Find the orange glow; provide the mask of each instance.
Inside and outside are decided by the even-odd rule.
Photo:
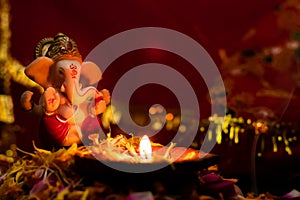
[[[149,110],[149,113],[152,115],[154,115],[157,111],[155,107],[151,107]]]
[[[170,121],[173,120],[174,116],[172,113],[168,113],[166,116],[166,120]]]

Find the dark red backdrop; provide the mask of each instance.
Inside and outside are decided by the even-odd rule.
[[[272,31],[274,27],[273,11],[280,0],[254,0],[250,1],[228,0],[224,1],[216,0],[204,0],[182,1],[166,0],[162,1],[154,0],[107,1],[89,0],[91,1],[68,0],[63,1],[55,0],[50,0],[40,1],[36,0],[18,1],[11,1],[11,22],[12,38],[11,55],[25,65],[29,64],[33,59],[33,54],[34,48],[38,41],[45,37],[51,37],[60,32],[62,32],[73,38],[78,44],[81,53],[84,57],[99,43],[109,37],[122,31],[134,28],[148,26],[163,27],[173,29],[181,32],[191,37],[200,43],[208,52],[217,64],[221,64],[218,54],[218,49],[222,48],[226,49],[229,55],[236,51],[249,45],[253,46],[267,44],[273,44],[278,39],[278,35]],[[16,119],[16,124],[18,124],[24,129],[18,136],[18,145],[26,147],[31,146],[31,140],[36,138],[37,126],[37,120],[23,112],[20,107],[19,102],[20,95],[26,88],[14,82],[12,86]],[[254,27],[258,27],[259,37],[254,37],[251,43],[243,43],[241,39],[248,30]],[[103,77],[107,80],[110,77]],[[172,65],[172,61],[168,64]]]

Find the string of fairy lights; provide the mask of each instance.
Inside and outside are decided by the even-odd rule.
[[[224,117],[221,117],[217,115],[214,115],[209,118],[209,122],[212,124],[211,128],[207,130],[204,125],[200,127],[200,132],[207,131],[208,137],[211,142],[215,139],[217,144],[221,144],[226,142],[234,144],[239,144],[240,142],[241,134],[252,134],[252,136],[257,135],[261,137],[257,156],[262,156],[264,152],[268,150],[266,147],[266,143],[271,143],[272,147],[272,151],[275,153],[279,151],[279,147],[283,146],[284,151],[289,155],[293,154],[291,146],[293,146],[297,141],[297,129],[291,124],[283,122],[280,123],[276,122],[268,122],[261,120],[257,120],[245,119],[242,117],[233,117],[229,114]]]
[[[230,114],[223,116],[219,116],[216,114],[208,118],[200,121],[199,129],[197,134],[201,137],[196,137],[195,146],[200,145],[199,143],[203,142],[203,136],[204,138],[207,134],[208,142],[216,143],[216,145],[220,145],[224,144],[231,145],[237,145],[241,143],[241,139],[247,134],[251,137],[246,137],[246,139],[252,138],[253,139],[255,135],[261,138],[258,145],[257,152],[257,156],[261,157],[266,152],[270,150],[275,153],[279,152],[282,148],[288,156],[293,154],[293,148],[298,140],[297,129],[291,124],[283,122],[267,122],[263,120],[254,120],[249,118],[235,117]],[[180,122],[180,117],[170,112],[165,114],[165,119],[161,118],[152,118],[157,122],[153,124],[152,130],[156,130],[159,128],[165,130],[165,135],[177,129],[179,134],[184,134],[188,128],[188,125],[182,124]],[[114,106],[110,105],[102,117],[102,123],[108,127],[110,123],[113,124],[117,124],[122,118],[122,114]],[[148,112],[153,115],[160,110],[160,108],[153,108]],[[156,123],[160,123],[159,127]],[[247,142],[251,143],[251,139]],[[270,145],[272,149],[268,149]],[[156,109],[156,111],[152,110]]]

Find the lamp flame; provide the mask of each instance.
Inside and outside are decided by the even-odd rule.
[[[144,135],[141,139],[139,147],[140,155],[141,159],[152,159],[152,149],[150,140],[148,136],[146,135]]]

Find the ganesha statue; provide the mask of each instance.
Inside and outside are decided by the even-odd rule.
[[[31,79],[43,87],[45,91],[40,96],[38,103],[34,103],[33,98],[33,92],[29,91],[25,91],[21,96],[21,104],[24,109],[33,113],[41,119],[39,133],[41,141],[45,147],[50,147],[69,146],[74,143],[81,144],[83,138],[96,131],[99,126],[99,115],[105,111],[106,107],[110,102],[110,95],[108,90],[104,89],[100,91],[96,87],[102,76],[101,70],[94,62],[83,62],[75,41],[60,32],[53,38],[46,38],[40,41],[35,49],[35,60],[25,68],[25,74]]]

